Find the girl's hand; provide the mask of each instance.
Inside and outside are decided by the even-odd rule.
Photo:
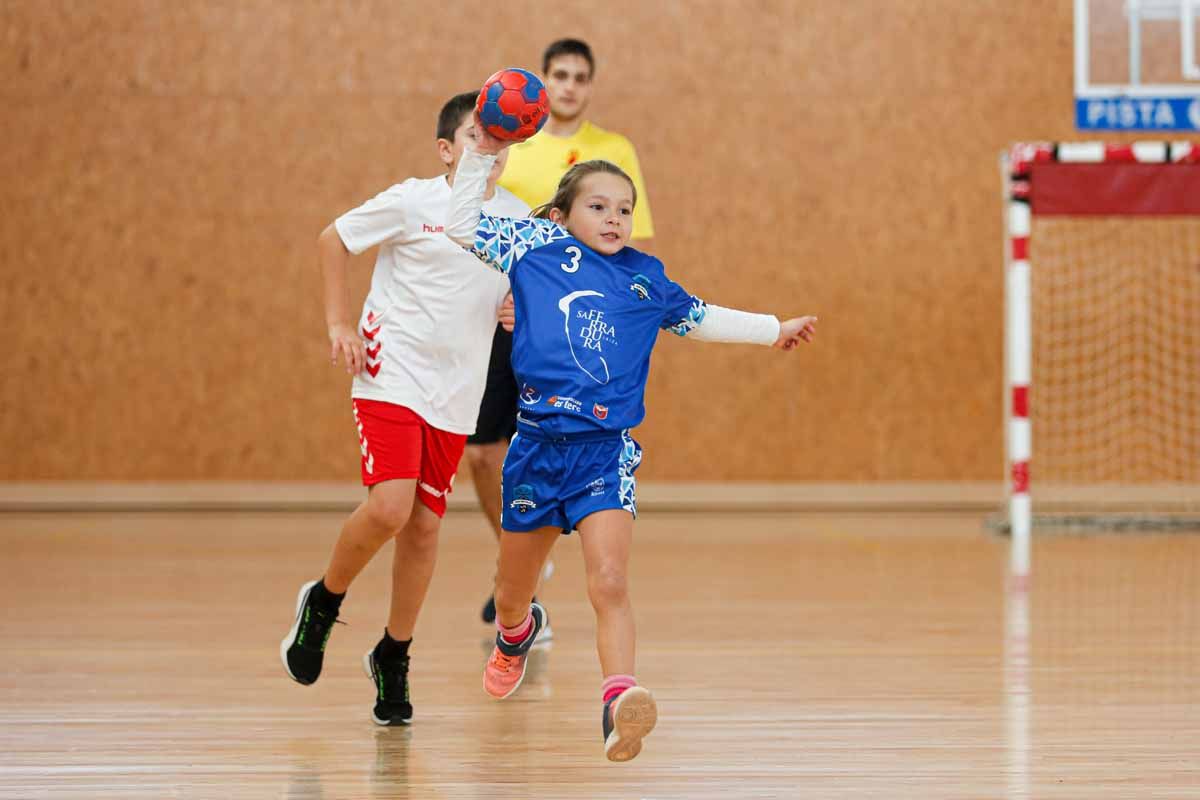
[[[518,142],[511,140],[502,140],[492,135],[486,130],[477,110],[474,114],[474,127],[475,151],[484,155],[497,155],[506,148]]]
[[[511,291],[505,296],[498,314],[498,320],[501,325],[506,331],[511,333],[514,329],[515,325],[515,310],[513,297]]]
[[[811,342],[815,336],[815,325],[818,320],[816,316],[806,316],[787,320],[781,323],[779,337],[773,346],[789,352],[799,345],[801,341]]]
[[[340,354],[345,361],[346,371],[350,374],[356,374],[364,369],[366,362],[365,348],[354,327],[344,323],[338,323],[328,327],[328,332],[331,344],[331,364],[336,365]]]

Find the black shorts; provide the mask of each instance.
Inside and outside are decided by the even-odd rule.
[[[515,376],[511,368],[512,334],[498,325],[493,339],[485,390],[475,433],[466,439],[468,444],[488,444],[498,442],[508,442],[516,431],[516,421],[518,398],[518,389]]]

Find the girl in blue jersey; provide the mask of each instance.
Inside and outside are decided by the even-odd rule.
[[[634,473],[641,460],[641,448],[628,432],[642,421],[650,355],[660,329],[700,340],[757,343],[789,350],[815,336],[815,316],[787,320],[708,305],[669,279],[661,262],[628,246],[637,194],[629,177],[605,160],[578,163],[565,174],[552,201],[528,219],[500,218],[481,213],[486,180],[498,153],[511,143],[493,138],[477,120],[480,141],[463,155],[452,189],[446,235],[509,277],[516,311],[512,367],[520,385],[518,427],[504,463],[502,536],[495,592],[499,633],[484,675],[484,690],[498,699],[514,693],[523,679],[527,653],[547,621],[543,609],[531,601],[542,566],[559,535],[579,530],[590,598],[597,617],[597,647],[604,679],[602,724],[607,759],[623,762],[637,756],[658,715],[653,696],[634,679],[635,626],[627,588],[627,571],[636,506]]]

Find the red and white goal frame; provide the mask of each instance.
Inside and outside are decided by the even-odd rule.
[[[1200,217],[1200,143],[1159,141],[1116,144],[1097,142],[1065,143],[1022,143],[1014,145],[1003,157],[1004,195],[1006,203],[1005,430],[1007,470],[1009,485],[1008,520],[1013,539],[1010,572],[1021,583],[1030,573],[1030,544],[1034,515],[1030,484],[1037,471],[1031,469],[1034,435],[1030,421],[1031,402],[1037,403],[1037,387],[1032,386],[1034,342],[1032,279],[1037,273],[1036,243],[1032,239],[1035,217]],[[1194,452],[1191,433],[1183,452],[1186,458]],[[1190,298],[1186,320],[1194,319],[1193,303]],[[1190,369],[1190,356],[1180,359],[1184,369]],[[1186,292],[1192,298],[1194,284],[1188,282]],[[1186,424],[1190,432],[1194,418],[1187,416]],[[1195,475],[1186,467],[1186,481]]]

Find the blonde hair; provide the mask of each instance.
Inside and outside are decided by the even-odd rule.
[[[616,164],[603,160],[590,160],[574,164],[562,177],[551,201],[536,208],[531,212],[530,216],[549,219],[551,209],[557,209],[565,216],[569,214],[571,207],[579,192],[582,179],[592,174],[603,173],[613,174],[625,179],[630,186],[635,207],[637,199],[637,190],[631,178]]]

